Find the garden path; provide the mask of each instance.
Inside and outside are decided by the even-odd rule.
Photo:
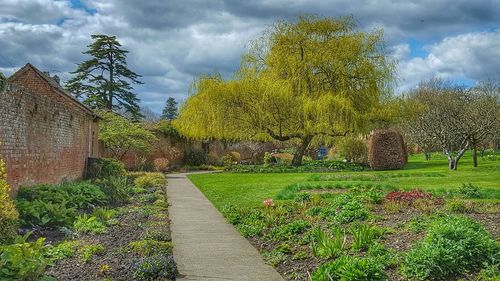
[[[171,230],[174,247],[173,252],[180,274],[178,280],[226,280],[249,281],[282,281],[281,276],[271,267],[265,264],[257,250],[243,237],[239,233],[232,225],[228,224],[220,213],[183,173],[167,175],[169,182],[167,192],[169,203],[169,214],[171,222]]]

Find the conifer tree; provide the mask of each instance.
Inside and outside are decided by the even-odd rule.
[[[162,119],[172,120],[176,118],[178,113],[178,109],[177,105],[178,105],[177,101],[172,97],[169,97],[166,102],[165,106],[162,112]]]
[[[126,58],[128,51],[121,48],[121,45],[115,36],[101,35],[92,35],[93,43],[87,46],[88,50],[82,53],[91,56],[91,58],[79,64],[76,70],[72,72],[75,76],[67,82],[66,89],[72,93],[75,97],[83,99],[83,102],[93,108],[117,111],[124,111],[136,117],[140,116],[139,100],[133,90],[132,84],[143,84],[138,79],[142,77],[128,68]]]

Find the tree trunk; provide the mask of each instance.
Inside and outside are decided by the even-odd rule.
[[[294,166],[298,166],[302,165],[302,159],[304,155],[306,150],[310,143],[313,137],[314,136],[307,136],[302,139],[302,143],[300,145],[297,149],[292,160],[292,165]]]
[[[428,161],[431,159],[431,153],[430,149],[426,148],[424,152],[425,156],[425,160]]]
[[[445,153],[447,156],[449,165],[449,169],[452,170],[457,170],[459,161],[461,158],[465,153],[469,146],[469,144],[467,143],[464,148],[457,152],[457,155],[454,157],[452,157],[451,151],[447,150],[446,148]]]
[[[477,168],[478,167],[477,154],[477,149],[476,144],[473,144],[472,151],[473,163],[473,167]]]

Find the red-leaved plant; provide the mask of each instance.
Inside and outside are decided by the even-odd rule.
[[[388,201],[402,203],[409,205],[413,205],[417,200],[422,201],[431,201],[437,205],[441,205],[444,201],[440,198],[434,198],[432,194],[418,189],[415,189],[410,191],[396,191],[390,192],[386,195],[385,200]]]

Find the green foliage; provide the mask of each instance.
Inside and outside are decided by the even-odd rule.
[[[129,243],[129,245],[133,251],[137,253],[142,256],[148,256],[157,253],[166,253],[170,255],[172,254],[172,250],[173,246],[172,242],[168,241],[159,241],[148,239],[143,239],[145,240],[134,241]]]
[[[300,192],[296,194],[294,200],[295,202],[304,204],[310,202],[311,200],[311,195],[309,193],[305,192]]]
[[[106,207],[100,207],[102,208],[97,208],[93,210],[92,215],[93,216],[104,222],[107,222],[113,219],[118,215],[118,211],[115,209],[110,209]]]
[[[20,222],[22,226],[30,226],[53,227],[71,226],[77,214],[76,209],[71,207],[67,207],[65,202],[57,203],[44,202],[44,201],[37,199],[33,201],[21,200],[16,200],[16,206],[19,211],[20,217]]]
[[[271,153],[267,152],[265,152],[263,159],[263,163],[264,167],[268,167],[271,163],[273,159],[273,157]]]
[[[332,232],[333,236],[332,238],[321,230],[322,229],[317,228],[314,232],[314,236],[311,245],[311,249],[314,256],[329,259],[337,257],[346,250],[347,246],[347,239],[345,233],[346,232],[339,228],[334,228]]]
[[[147,153],[151,152],[152,146],[158,139],[151,131],[141,126],[142,124],[134,123],[118,115],[111,112],[105,112],[100,115],[103,119],[100,124],[99,141],[100,139],[111,152],[116,159],[123,159],[126,153],[132,150]]]
[[[356,226],[354,224],[350,229],[353,236],[352,249],[355,250],[364,250],[368,249],[375,240],[379,234],[379,232],[377,228],[368,224],[360,224]]]
[[[138,177],[134,180],[134,184],[136,188],[154,189],[163,187],[167,184],[167,180],[164,174],[160,173],[146,173],[143,175]]]
[[[273,228],[265,235],[265,239],[272,241],[283,241],[292,239],[297,235],[302,233],[311,227],[311,225],[309,222],[302,220],[296,220],[289,223],[282,225],[278,225]]]
[[[157,194],[153,193],[148,193],[140,195],[139,200],[141,203],[145,203],[150,204],[154,202],[160,198]]]
[[[48,246],[44,245],[44,238],[40,238],[34,242],[26,242],[27,236],[16,239],[13,244],[5,245],[0,245],[0,280],[11,280],[34,281],[39,279],[45,270],[46,267],[51,264],[51,260],[47,256],[49,248]]]
[[[18,201],[30,201],[41,200],[48,203],[59,204],[64,204],[69,208],[86,209],[90,209],[96,206],[102,205],[106,203],[106,196],[97,186],[87,181],[83,181],[81,182],[69,182],[58,185],[38,185],[30,187],[23,187],[19,189],[16,199]]]
[[[109,177],[113,177],[124,176],[126,173],[124,164],[120,161],[113,158],[100,158],[96,159],[92,159],[92,161],[88,168],[87,177],[91,179],[104,179]]]
[[[261,235],[263,228],[264,230],[264,225],[261,223],[253,223],[251,224],[241,224],[237,225],[237,228],[241,235],[248,238],[249,237],[253,237]]]
[[[100,186],[100,188],[106,196],[108,202],[113,205],[121,205],[129,202],[130,198],[131,188],[132,188],[128,181],[127,177],[123,176],[111,176],[98,181],[97,182]]]
[[[99,244],[92,244],[90,245],[86,245],[80,248],[78,251],[80,255],[80,260],[85,263],[86,263],[90,262],[95,255],[102,255],[105,251],[105,249],[103,245]]]
[[[89,55],[91,58],[79,64],[76,70],[72,72],[75,76],[68,81],[65,87],[68,91],[76,95],[77,98],[83,98],[83,102],[93,108],[112,110],[123,110],[135,117],[140,116],[139,100],[133,90],[131,83],[136,84],[143,84],[139,80],[139,75],[129,69],[127,65],[126,58],[128,51],[124,50],[115,36],[111,36],[101,34],[97,35],[91,35],[92,42],[83,54]]]
[[[338,224],[348,223],[353,221],[366,219],[368,216],[368,212],[363,206],[359,198],[357,198],[352,194],[342,194],[335,197],[328,208],[324,208],[320,216],[324,218],[327,218],[334,222]]]
[[[10,190],[10,186],[6,183],[6,176],[5,165],[2,159],[0,159],[0,244],[8,242],[14,238],[17,233],[18,225],[18,221],[19,215],[11,198],[9,194]]]
[[[458,193],[462,196],[460,197],[468,199],[475,198],[481,198],[482,196],[481,192],[479,187],[471,183],[465,184],[465,183],[458,189]]]
[[[73,226],[74,230],[78,232],[83,233],[102,234],[106,232],[107,230],[106,226],[94,216],[90,216],[86,214],[77,217],[76,221],[75,221]]]
[[[175,280],[175,278],[178,274],[178,271],[172,256],[165,253],[160,253],[154,255],[145,257],[137,260],[133,263],[132,269],[134,273],[134,277],[140,280],[160,280],[166,278],[170,280]]]
[[[206,164],[207,159],[207,155],[205,151],[201,149],[195,149],[194,148],[190,149],[184,150],[183,159],[183,163],[186,165],[195,166],[199,166],[205,164]]]
[[[401,269],[402,274],[407,278],[415,280],[442,279],[446,279],[452,276],[460,275],[483,268],[485,264],[496,262],[500,259],[500,244],[493,239],[481,225],[466,217],[458,216],[445,216],[437,219],[430,224],[425,239],[419,243],[406,254]]]
[[[382,263],[372,258],[366,258],[347,256],[342,256],[334,261],[322,265],[314,272],[312,277],[314,281],[330,281],[334,280],[351,281],[370,281],[387,280],[387,277],[384,272],[384,267]]]
[[[275,250],[268,252],[264,252],[262,255],[266,263],[274,267],[275,267],[286,259],[286,255],[280,251],[276,250]]]
[[[367,163],[368,153],[368,149],[366,143],[362,140],[358,138],[352,137],[346,137],[341,139],[338,143],[336,147],[337,149],[337,153],[346,159],[347,161],[355,163]]]
[[[182,136],[172,124],[173,123],[167,120],[162,120],[157,123],[157,124],[155,128],[156,131],[160,132],[163,136],[168,137],[174,142],[182,141],[184,137]]]
[[[164,119],[168,120],[172,120],[176,118],[178,113],[177,102],[173,97],[169,97],[166,102],[165,106],[162,112],[161,118]]]
[[[254,41],[248,53],[243,56],[241,67],[231,80],[224,80],[218,75],[200,77],[193,85],[194,94],[189,97],[175,124],[182,133],[195,139],[219,139],[265,141],[291,141],[302,149],[296,149],[294,165],[301,164],[303,154],[311,142],[318,142],[354,129],[361,130],[367,122],[369,113],[379,104],[379,99],[392,80],[393,66],[390,58],[384,53],[382,32],[365,32],[356,30],[356,24],[352,18],[321,18],[313,16],[304,16],[293,22],[279,21],[272,25],[259,39]]]
[[[54,246],[49,248],[47,255],[49,257],[54,261],[61,260],[72,257],[75,255],[77,247],[81,246],[80,245],[80,242],[76,241],[64,241]]]
[[[171,237],[170,233],[167,229],[163,230],[150,229],[145,232],[143,239],[146,240],[165,241],[165,242],[170,241],[171,241]]]
[[[352,163],[348,163],[340,161],[326,160],[309,160],[304,162],[303,166],[294,166],[286,164],[262,165],[249,165],[245,164],[231,165],[230,167],[226,167],[226,171],[237,173],[292,173],[315,172],[325,172],[348,171],[361,171],[365,168],[358,164]]]

